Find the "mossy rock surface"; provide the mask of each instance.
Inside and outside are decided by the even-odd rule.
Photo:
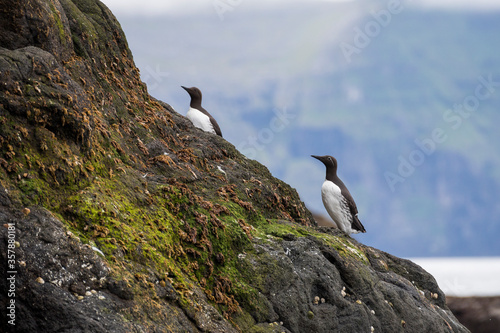
[[[361,244],[344,234],[315,226],[314,220],[293,188],[272,176],[266,167],[241,155],[232,144],[219,137],[194,128],[189,121],[164,102],[153,99],[140,79],[122,30],[111,12],[97,0],[8,0],[0,14],[0,219],[2,223],[2,261],[7,262],[8,228],[16,228],[17,332],[367,332],[374,331],[409,332],[467,332],[451,314],[433,277],[414,264]],[[7,294],[5,280],[1,285],[3,298]]]

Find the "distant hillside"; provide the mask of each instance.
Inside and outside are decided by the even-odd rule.
[[[178,85],[197,85],[204,93],[204,105],[218,120],[228,140],[244,153],[268,166],[272,173],[297,188],[301,197],[312,211],[323,213],[319,190],[324,174],[323,166],[310,158],[309,154],[331,154],[339,158],[339,171],[355,198],[368,233],[357,238],[361,241],[402,256],[455,255],[499,255],[500,207],[496,202],[500,187],[500,133],[497,128],[500,118],[500,58],[500,13],[428,12],[405,8],[370,38],[369,44],[361,48],[347,61],[340,44],[355,45],[356,35],[374,25],[382,7],[360,10],[359,5],[322,3],[315,6],[292,6],[283,13],[283,8],[258,12],[242,6],[227,14],[222,21],[212,12],[192,17],[162,17],[140,20],[124,17],[120,18],[143,79],[154,96],[169,101],[181,112],[187,109],[188,96]],[[475,111],[457,113],[454,106],[465,103]],[[288,117],[274,129],[270,126],[279,115]],[[476,105],[474,97],[477,91],[485,96]],[[432,146],[428,140],[438,138]]]

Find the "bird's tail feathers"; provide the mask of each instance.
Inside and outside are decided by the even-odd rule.
[[[358,214],[356,214],[353,218],[352,224],[352,228],[359,231],[360,232],[365,233],[366,231],[364,227],[358,217]]]

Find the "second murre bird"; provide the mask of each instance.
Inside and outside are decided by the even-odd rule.
[[[219,126],[215,119],[201,106],[202,98],[202,93],[198,88],[194,87],[189,88],[182,86],[180,86],[188,92],[191,98],[190,104],[190,108],[186,115],[188,119],[192,122],[194,126],[201,129],[206,132],[214,133],[222,137],[222,134]]]
[[[326,179],[323,184],[321,189],[322,199],[324,205],[333,222],[332,226],[336,226],[347,234],[363,232],[361,233],[367,232],[359,219],[357,207],[350,193],[343,182],[337,175],[337,160],[331,156],[320,156],[310,155],[313,157],[321,161],[326,167]]]

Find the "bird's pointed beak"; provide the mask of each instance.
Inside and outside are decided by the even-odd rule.
[[[312,155],[310,156],[320,161],[324,164],[326,165],[325,156],[322,156]]]
[[[185,91],[186,89],[186,93],[187,91],[190,96],[191,96],[192,92],[192,89],[188,87],[182,86],[181,86]]]

